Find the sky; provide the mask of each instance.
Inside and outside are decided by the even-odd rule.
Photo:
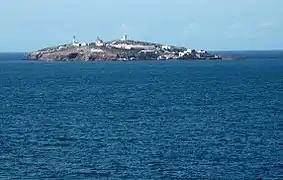
[[[0,0],[0,52],[27,52],[46,47],[70,43],[74,34],[79,42],[94,42],[98,35],[102,40],[109,40],[118,39],[125,34],[131,39],[183,46],[190,48],[210,50],[270,50],[283,49],[283,0],[165,0],[49,0],[43,1],[35,0]]]

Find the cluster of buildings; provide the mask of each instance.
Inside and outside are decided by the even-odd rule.
[[[114,41],[107,43],[103,42],[103,40],[101,40],[98,36],[95,42],[95,46],[100,47],[104,46],[108,46],[121,49],[125,49],[129,50],[132,49],[149,50],[154,50],[155,48],[155,46],[153,45],[144,45],[137,43],[135,43],[128,41],[128,36],[126,35],[124,35],[120,40]],[[81,47],[88,46],[91,44],[87,43],[81,43],[76,41],[75,36],[73,38],[72,45],[76,47]]]
[[[91,43],[80,42],[76,41],[76,37],[74,36],[73,35],[72,45],[76,47],[80,47],[89,46],[90,44]],[[99,47],[108,45],[102,41],[98,36],[95,42],[95,45]],[[127,35],[124,35],[121,39],[121,41],[126,41],[128,40],[127,37],[128,39]]]
[[[128,36],[124,35],[120,40],[112,41],[107,43],[102,41],[98,36],[94,44],[98,47],[103,47],[103,46],[116,48],[121,49],[132,50],[130,49],[140,50],[141,53],[151,54],[155,53],[156,54],[160,54],[160,52],[163,52],[161,56],[158,58],[163,59],[172,59],[193,56],[197,58],[201,58],[206,56],[207,52],[203,50],[185,49],[186,48],[181,49],[173,46],[165,45],[157,45],[150,43],[141,43],[133,41],[128,40]],[[88,43],[80,43],[76,41],[75,36],[73,38],[72,45],[76,47],[80,47],[89,46],[91,45]],[[94,49],[95,53],[98,49]]]
[[[73,38],[72,45],[78,47],[89,46],[89,43],[83,43],[85,42],[81,43],[80,43],[76,41],[76,37],[74,35]]]

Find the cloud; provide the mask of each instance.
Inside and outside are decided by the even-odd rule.
[[[275,23],[271,22],[266,21],[268,22],[263,22],[259,24],[259,27],[265,28],[266,27],[270,27],[274,25],[274,24]]]

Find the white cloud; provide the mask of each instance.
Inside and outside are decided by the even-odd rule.
[[[259,27],[270,27],[274,25],[274,23],[272,22],[266,21],[268,22],[263,22],[259,24]]]

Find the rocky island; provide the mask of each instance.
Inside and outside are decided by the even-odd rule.
[[[98,37],[95,42],[91,43],[78,43],[73,36],[73,40],[70,44],[60,45],[56,47],[42,49],[31,53],[25,57],[29,60],[41,60],[82,61],[114,61],[121,60],[119,61],[142,60],[192,60],[201,59],[205,60],[222,59],[223,57],[213,54],[206,52],[208,51],[200,50],[190,49],[183,47],[174,46],[155,43],[145,42],[132,40],[128,40],[127,35],[125,35],[119,40],[104,42]]]

